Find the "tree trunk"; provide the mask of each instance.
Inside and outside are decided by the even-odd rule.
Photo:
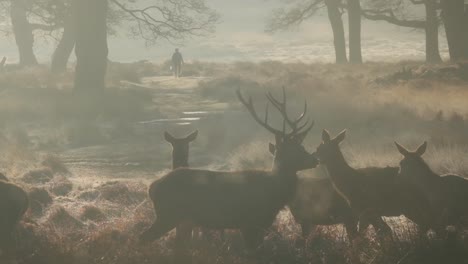
[[[442,62],[439,50],[439,37],[438,26],[439,28],[437,9],[437,4],[436,0],[426,0],[424,4],[425,4],[426,14],[426,26],[425,30],[426,38],[426,63],[438,63]]]
[[[468,26],[468,3],[465,3],[465,9],[464,13],[463,26],[461,26],[465,29],[464,33],[464,49],[465,59],[467,59],[468,61],[468,30],[466,30],[466,29]]]
[[[73,18],[75,26],[76,39],[75,52],[77,59],[77,63],[75,71],[75,79],[74,88],[76,92],[83,94],[93,94],[101,92],[105,86],[105,78],[107,66],[108,47],[107,44],[107,15],[108,5],[107,0],[74,0],[73,5]]]
[[[328,16],[332,27],[334,38],[334,43],[336,58],[336,63],[346,63],[347,61],[346,45],[344,29],[341,13],[339,9],[339,0],[326,0],[325,2],[327,6]]]
[[[452,61],[457,61],[461,60],[468,59],[468,39],[466,25],[465,8],[464,0],[441,0],[442,10],[442,15],[445,27],[449,49],[450,57]]]
[[[75,44],[75,31],[74,33],[75,25],[73,24],[73,20],[70,16],[67,20],[64,26],[64,30],[61,38],[59,43],[56,48],[52,57],[51,72],[58,73],[66,71],[69,58],[74,48]]]
[[[348,0],[348,8],[349,30],[349,61],[352,63],[362,63],[361,38],[361,9],[360,0]]]
[[[11,8],[10,12],[12,27],[19,53],[19,64],[22,66],[29,66],[38,64],[36,57],[33,50],[34,40],[33,31],[27,17],[27,5],[26,1],[22,0],[11,0]]]

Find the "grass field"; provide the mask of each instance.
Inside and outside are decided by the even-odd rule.
[[[43,67],[0,73],[0,145],[3,151],[0,156],[2,171],[31,194],[31,208],[19,231],[20,263],[31,264],[93,263],[112,264],[149,263],[171,263],[173,256],[174,233],[148,246],[138,245],[137,237],[154,219],[152,207],[145,194],[148,184],[171,169],[170,145],[163,141],[163,132],[167,130],[179,135],[187,134],[196,128],[200,131],[198,140],[192,144],[190,156],[191,166],[216,169],[269,168],[272,161],[266,144],[274,139],[259,127],[237,101],[235,91],[240,88],[244,94],[252,96],[260,113],[266,104],[265,90],[279,95],[281,87],[286,87],[291,112],[301,112],[305,98],[309,106],[309,114],[317,123],[304,144],[312,152],[320,142],[321,129],[327,128],[334,134],[348,128],[348,137],[342,148],[351,165],[356,167],[397,165],[401,158],[393,144],[395,140],[414,148],[425,140],[429,141],[429,150],[425,157],[433,170],[441,174],[451,172],[468,177],[468,82],[450,74],[427,78],[427,72],[443,72],[454,65],[427,66],[416,62],[390,63],[368,63],[363,65],[303,64],[288,64],[277,62],[219,64],[197,62],[185,66],[183,79],[170,78],[167,66],[141,62],[130,64],[112,63],[109,68],[107,90],[93,100],[77,98],[72,89],[72,73],[54,76]],[[351,247],[341,226],[319,227],[315,235],[310,237],[304,248],[300,244],[300,231],[288,211],[283,210],[255,258],[245,252],[240,234],[230,230],[223,241],[215,231],[210,239],[196,238],[193,244],[193,263],[351,263],[351,259],[357,257],[364,263],[465,263],[468,258],[467,231],[458,233],[455,245],[439,239],[418,236],[414,225],[403,218],[387,219],[394,229],[394,243],[381,244],[370,229],[359,249]],[[395,74],[406,68],[414,72],[409,78],[399,78]],[[305,177],[318,176],[318,170],[301,173]],[[280,127],[279,118],[272,121]]]

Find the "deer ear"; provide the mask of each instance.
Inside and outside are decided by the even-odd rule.
[[[164,132],[164,137],[167,142],[171,143],[175,141],[175,139],[172,135],[167,132]]]
[[[332,140],[339,144],[340,143],[345,139],[346,135],[346,129],[344,130],[337,136]]]
[[[269,144],[269,152],[273,155],[275,155],[276,151],[276,146],[274,144],[270,143]]]
[[[322,140],[326,143],[330,142],[331,140],[331,138],[329,133],[325,128],[322,132]]]
[[[186,137],[186,138],[189,142],[193,141],[197,138],[198,134],[198,130],[195,131],[191,133],[191,134]]]
[[[415,153],[420,156],[422,156],[426,151],[427,147],[427,143],[426,141],[421,145],[419,146]]]
[[[395,141],[396,142],[394,142],[399,152],[404,156],[410,155],[409,154],[410,152],[404,147]]]

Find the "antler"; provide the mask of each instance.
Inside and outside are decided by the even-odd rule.
[[[269,104],[266,105],[265,115],[264,120],[261,119],[256,112],[251,96],[249,96],[248,102],[242,95],[240,90],[239,88],[236,92],[236,93],[241,103],[244,105],[255,120],[258,123],[263,127],[272,133],[277,137],[282,137],[285,133],[272,127],[268,124],[268,120],[269,114],[268,115],[269,109]]]
[[[287,113],[287,105],[286,92],[284,87],[282,88],[283,94],[283,99],[284,100],[280,101],[273,96],[271,92],[268,92],[266,95],[268,99],[281,114],[283,117],[286,123],[290,126],[292,130],[287,136],[291,137],[300,136],[308,133],[312,129],[314,122],[309,125],[310,120],[311,119],[307,118],[306,122],[301,125],[299,124],[302,122],[306,115],[308,107],[307,101],[305,101],[304,106],[303,112],[293,121],[289,117]],[[305,128],[305,130],[301,132]]]
[[[313,128],[314,122],[309,125],[309,117],[306,122],[301,125],[300,124],[304,119],[306,115],[308,106],[306,101],[304,107],[304,111],[300,114],[298,118],[292,121],[287,114],[287,110],[286,92],[283,86],[283,100],[281,101],[277,100],[270,92],[266,94],[267,98],[280,113],[283,117],[283,131],[278,130],[272,127],[268,123],[268,115],[269,105],[267,102],[264,121],[257,114],[253,105],[252,99],[253,98],[249,97],[248,102],[242,95],[240,89],[237,90],[237,95],[242,104],[246,107],[255,120],[261,125],[276,136],[277,140],[279,138],[285,139],[290,138],[302,138]],[[290,133],[286,133],[286,124],[288,124],[292,130]]]

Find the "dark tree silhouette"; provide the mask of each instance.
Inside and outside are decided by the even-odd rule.
[[[28,11],[29,5],[28,1],[24,0],[11,0],[10,11],[10,15],[12,27],[19,53],[19,64],[23,66],[36,65],[37,61],[36,57],[33,51],[34,39],[33,33],[33,29],[32,25],[28,22]]]
[[[381,20],[398,26],[425,30],[426,42],[426,61],[430,63],[438,63],[442,61],[439,49],[439,18],[438,14],[439,6],[436,0],[411,0],[407,1],[403,0],[376,0],[368,2],[367,8],[362,10],[363,17],[372,20]],[[409,8],[410,5],[424,5],[425,9],[425,18],[408,18],[405,10]]]
[[[349,25],[349,61],[352,63],[363,63],[362,57],[361,44],[361,5],[360,0],[348,0],[348,4],[347,9],[348,9]]]
[[[449,49],[450,57],[452,61],[467,60],[468,58],[468,9],[467,4],[465,4],[464,0],[441,0],[442,16],[444,23]]]
[[[107,66],[107,57],[108,53],[107,38],[107,14],[108,4],[107,0],[73,0],[72,5],[72,17],[75,27],[75,51],[77,59],[74,88],[77,93],[94,94],[105,87],[105,77]]]
[[[341,0],[324,0],[327,7],[328,16],[333,31],[334,39],[334,44],[336,56],[336,63],[346,63],[347,61],[346,46],[346,42],[344,28],[342,18],[342,14],[340,10],[340,6]]]

